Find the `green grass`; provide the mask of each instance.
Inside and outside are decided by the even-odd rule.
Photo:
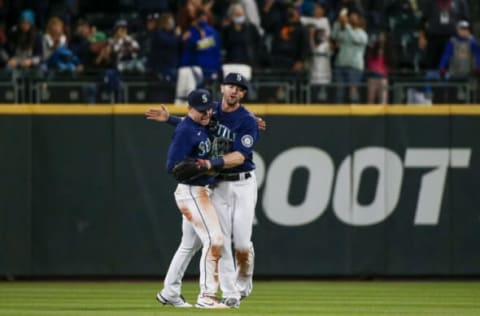
[[[153,300],[161,282],[0,282],[0,315],[12,315],[16,316],[29,315],[86,315],[132,315],[136,316],[159,315],[299,315],[382,315],[447,316],[480,315],[480,282],[468,282],[376,281],[354,282],[341,281],[283,282],[263,282],[257,281],[254,285],[254,292],[250,297],[243,301],[240,309],[210,311],[194,309],[184,310],[162,305]],[[198,286],[195,282],[185,282],[184,287],[184,295],[189,302],[194,303],[196,297]]]

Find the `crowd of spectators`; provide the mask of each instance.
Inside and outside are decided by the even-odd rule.
[[[0,16],[7,17],[18,11],[15,20],[4,18],[0,24],[0,66],[6,73],[28,69],[43,72],[93,73],[104,72],[112,76],[150,73],[165,81],[176,83],[187,72],[197,86],[214,82],[222,77],[222,66],[226,64],[246,65],[254,70],[267,69],[289,76],[306,76],[314,86],[335,83],[348,83],[348,90],[338,89],[337,98],[339,102],[358,102],[359,95],[357,87],[362,81],[368,85],[368,103],[388,103],[388,76],[393,73],[410,72],[421,73],[432,78],[448,78],[455,80],[465,80],[480,70],[480,51],[476,40],[471,31],[472,22],[467,0],[387,0],[381,1],[349,0],[226,0],[142,1],[151,5],[138,7],[137,19],[129,19],[120,13],[109,27],[102,29],[85,15],[73,9],[76,1],[64,1],[54,14],[46,16],[42,6],[9,8],[6,2],[0,0]]]

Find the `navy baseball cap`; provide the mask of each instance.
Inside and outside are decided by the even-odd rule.
[[[232,72],[227,74],[223,81],[223,84],[230,84],[239,86],[248,91],[249,84],[248,81],[242,74],[234,72]]]
[[[191,92],[188,96],[188,104],[197,110],[201,112],[207,111],[213,107],[213,98],[211,92],[205,89],[196,89]]]

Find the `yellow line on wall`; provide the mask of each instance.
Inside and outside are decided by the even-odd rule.
[[[309,105],[301,104],[279,105],[254,104],[246,106],[257,115],[282,115],[290,116],[294,115],[307,116],[351,115],[358,116],[393,115],[480,115],[480,105],[460,105],[417,106],[395,105],[382,106],[368,105]],[[61,105],[45,104],[43,105],[0,105],[0,115],[143,115],[148,108],[155,107],[159,105],[149,104],[123,105],[87,105],[83,104]],[[166,105],[171,114],[177,114],[182,115],[186,113],[186,105]]]

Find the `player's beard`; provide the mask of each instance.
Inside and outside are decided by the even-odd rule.
[[[227,102],[228,106],[234,107],[233,106],[237,105],[238,102],[239,104],[239,98],[237,96],[233,96],[231,95],[227,98]]]

